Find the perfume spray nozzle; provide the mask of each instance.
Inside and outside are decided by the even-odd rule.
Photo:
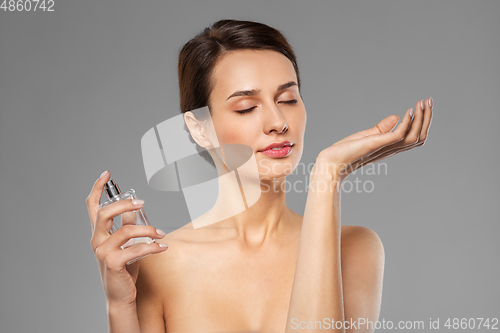
[[[109,198],[110,199],[120,194],[121,194],[118,184],[115,183],[114,180],[109,180],[105,185],[106,193]]]

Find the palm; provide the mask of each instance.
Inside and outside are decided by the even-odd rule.
[[[402,122],[392,131],[399,120],[398,116],[392,115],[385,118],[372,128],[355,133],[335,143],[321,152],[322,156],[327,160],[339,166],[338,172],[346,177],[350,173],[366,165],[394,155],[400,152],[408,150],[424,144],[426,140],[432,117],[432,108],[430,104],[430,99],[427,99],[424,104],[423,110],[420,105],[420,101],[416,103],[414,117],[412,118],[408,110],[404,116]]]

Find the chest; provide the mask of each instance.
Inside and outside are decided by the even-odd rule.
[[[221,332],[240,331],[282,331],[286,321],[296,263],[296,251],[283,249],[279,251],[246,254],[226,252],[209,251],[205,254],[199,253],[188,258],[179,266],[175,272],[171,272],[169,279],[171,285],[168,292],[164,298],[164,314],[167,325],[167,331],[202,331],[206,332],[215,331]]]

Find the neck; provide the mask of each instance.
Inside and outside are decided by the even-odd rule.
[[[224,233],[224,238],[236,239],[246,245],[259,246],[270,240],[279,238],[288,231],[287,222],[291,220],[293,213],[286,205],[285,186],[284,187],[285,176],[269,180],[260,180],[255,177],[247,177],[244,172],[238,172],[239,182],[234,172],[226,173],[222,172],[218,178],[219,189],[217,201],[213,207],[199,219],[193,221],[194,228],[207,227],[213,229],[218,233]]]
[[[280,185],[285,181],[286,177],[282,177],[271,181],[260,181],[261,193],[260,197],[255,203],[239,214],[234,216],[226,221],[226,225],[234,228],[238,237],[246,243],[259,245],[270,239],[276,238],[283,234],[286,229],[286,221],[290,219],[291,213],[286,204],[286,196]]]

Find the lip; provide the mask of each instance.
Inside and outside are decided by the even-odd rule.
[[[270,145],[264,149],[259,151],[261,153],[274,158],[281,158],[290,155],[293,149],[294,144],[289,142],[290,141],[283,141],[285,142],[278,143],[274,143]],[[278,148],[281,147],[283,148],[276,150],[270,148]]]
[[[270,157],[275,158],[281,158],[286,157],[292,153],[293,147],[290,146],[286,146],[281,149],[277,150],[270,149],[262,151],[259,152]]]
[[[261,150],[258,151],[261,152],[268,150],[272,148],[285,147],[292,147],[294,144],[288,141],[284,141],[280,143],[273,143],[271,144],[265,148]]]

